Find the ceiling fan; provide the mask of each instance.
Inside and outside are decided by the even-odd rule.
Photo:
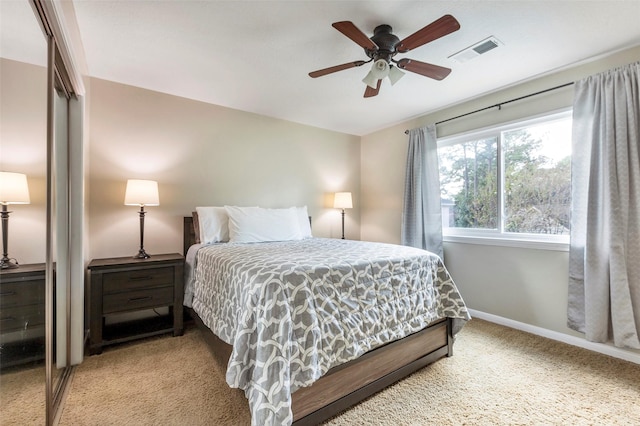
[[[315,71],[309,73],[310,77],[315,78],[336,72],[360,66],[373,61],[373,65],[370,72],[362,81],[368,85],[364,94],[364,98],[375,96],[379,93],[382,80],[388,76],[392,85],[396,83],[404,74],[400,69],[413,72],[437,80],[442,80],[450,73],[452,69],[407,58],[397,60],[393,59],[396,54],[407,52],[458,30],[460,26],[459,22],[451,15],[445,15],[411,35],[401,40],[393,34],[391,26],[385,24],[377,26],[374,30],[374,34],[370,39],[350,21],[333,22],[332,26],[363,48],[366,54],[370,59],[366,61],[362,60],[355,61]]]

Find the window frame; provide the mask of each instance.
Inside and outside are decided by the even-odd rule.
[[[504,204],[504,159],[502,147],[503,143],[502,133],[534,126],[540,124],[572,118],[572,108],[568,107],[549,112],[465,132],[437,139],[437,149],[475,140],[490,138],[495,138],[497,146],[497,185],[498,229],[490,229],[443,227],[443,240],[447,242],[515,247],[563,251],[568,251],[570,235],[558,235],[504,232],[505,217]]]

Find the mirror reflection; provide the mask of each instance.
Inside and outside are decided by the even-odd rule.
[[[14,424],[45,424],[45,279],[46,217],[47,133],[46,128],[47,106],[47,51],[46,40],[29,2],[0,2],[0,145],[0,202],[2,206],[2,231],[3,253],[0,262],[0,397],[1,405],[0,424],[10,419]]]

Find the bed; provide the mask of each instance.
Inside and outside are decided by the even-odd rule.
[[[286,424],[305,425],[318,424],[417,370],[443,357],[452,355],[454,335],[470,317],[454,284],[439,257],[420,250],[400,246],[344,240],[313,238],[282,242],[199,244],[192,217],[184,217],[184,248],[187,261],[185,304],[219,360],[227,365],[227,384],[244,390],[250,405],[253,424]],[[394,286],[407,275],[412,277],[401,298],[396,296]],[[424,280],[436,283],[424,291],[410,287]],[[387,258],[372,260],[363,255],[387,252]],[[395,262],[399,252],[420,256]],[[220,285],[222,279],[229,279],[233,284]],[[369,273],[383,278],[370,281]]]

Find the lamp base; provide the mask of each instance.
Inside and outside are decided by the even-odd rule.
[[[18,268],[19,264],[7,258],[2,258],[4,259],[0,259],[0,269],[4,270],[5,269],[9,269]]]
[[[150,255],[146,253],[144,249],[140,249],[137,255],[133,256],[133,258],[138,259],[147,259],[151,257]]]
[[[18,268],[19,266],[17,261],[14,257],[13,259],[8,257],[8,229],[9,215],[11,212],[7,211],[7,204],[3,202],[2,207],[0,213],[0,217],[2,225],[2,256],[0,259],[0,269],[4,270],[9,269]]]
[[[141,205],[139,213],[140,227],[140,242],[139,251],[137,255],[133,256],[134,259],[147,259],[151,256],[147,254],[144,249],[144,220],[145,216],[144,205]]]

